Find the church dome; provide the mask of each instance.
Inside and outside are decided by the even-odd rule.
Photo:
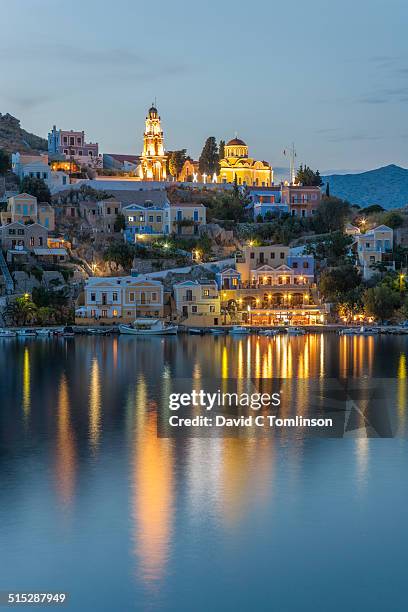
[[[158,114],[158,111],[156,107],[155,107],[153,103],[152,105],[149,109],[148,114],[149,118],[157,118]]]
[[[234,138],[227,143],[226,146],[247,146],[246,143],[242,140],[238,138]]]

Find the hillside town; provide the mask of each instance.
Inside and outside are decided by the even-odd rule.
[[[208,137],[198,160],[188,157],[186,149],[167,152],[161,117],[154,103],[147,111],[140,155],[100,152],[98,142],[90,142],[85,131],[64,130],[53,125],[43,146],[39,137],[27,150],[0,150],[0,313],[3,327],[75,326],[80,329],[129,331],[137,320],[146,329],[152,323],[160,328],[183,329],[198,333],[232,328],[243,334],[246,328],[301,330],[308,327],[341,326],[356,327],[391,324],[403,327],[408,316],[407,270],[408,258],[408,210],[387,211],[374,202],[365,208],[332,196],[329,181],[324,186],[320,174],[302,163],[296,168],[294,147],[289,153],[287,179],[275,182],[273,166],[267,161],[251,158],[249,145],[237,135],[226,141]],[[0,117],[7,123],[18,121],[9,115]]]

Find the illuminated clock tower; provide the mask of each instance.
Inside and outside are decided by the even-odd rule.
[[[152,105],[148,112],[145,123],[144,141],[143,150],[141,157],[140,178],[143,180],[162,181],[166,180],[166,156],[164,152],[164,141],[163,132],[161,128],[161,120],[156,107]]]

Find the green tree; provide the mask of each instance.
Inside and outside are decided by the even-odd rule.
[[[7,321],[16,326],[26,325],[33,322],[35,319],[37,308],[35,304],[27,297],[19,297],[12,301],[8,302],[4,310],[4,316]]]
[[[199,158],[199,170],[201,174],[213,175],[213,173],[218,173],[219,169],[219,156],[217,144],[215,138],[211,136],[207,138]]]
[[[323,183],[320,174],[318,170],[314,171],[307,165],[304,166],[301,164],[297,172],[296,178],[296,182],[300,183],[305,186],[322,186]]]
[[[39,178],[26,176],[22,179],[20,193],[27,193],[37,198],[38,202],[51,202],[51,194],[49,189],[47,185],[43,179]]]
[[[135,248],[131,245],[127,243],[123,242],[112,242],[104,253],[104,260],[111,263],[114,263],[117,269],[121,266],[125,271],[131,268],[134,256],[135,256],[136,252]]]
[[[114,225],[114,231],[116,232],[120,232],[120,231],[125,229],[126,225],[126,222],[125,217],[122,213],[118,213],[115,220]]]
[[[395,309],[399,307],[400,303],[400,296],[394,292],[389,290],[389,288],[383,285],[379,285],[379,286],[366,289],[363,295],[363,303],[366,314],[380,320],[381,324],[385,320],[391,318],[394,314]]]
[[[177,178],[180,173],[187,158],[186,149],[176,150],[171,153],[169,160],[169,171],[173,177]]]
[[[350,246],[354,240],[351,237],[344,234],[340,231],[332,233],[325,237],[317,239],[314,243],[312,242],[306,245],[305,250],[306,254],[312,254],[318,261],[326,260],[328,265],[339,266],[340,263],[347,263],[347,256]]]
[[[323,271],[320,278],[319,285],[319,289],[321,293],[327,300],[336,302],[347,301],[345,296],[358,287],[361,283],[361,277],[356,267],[350,263],[336,268]]]
[[[395,229],[402,226],[404,222],[404,218],[398,213],[394,211],[389,211],[383,216],[382,221],[383,224],[393,229]]]
[[[330,196],[330,186],[329,182],[327,182],[325,192],[326,197],[329,198]]]
[[[11,164],[10,155],[7,151],[0,149],[0,175],[5,175],[11,168]]]
[[[318,208],[313,221],[316,233],[326,233],[340,230],[343,231],[347,217],[350,212],[350,203],[335,197],[332,196],[328,197],[324,197]]]
[[[223,159],[225,156],[225,142],[224,140],[220,140],[218,150],[219,160]]]

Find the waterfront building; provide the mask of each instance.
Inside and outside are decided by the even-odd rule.
[[[131,322],[140,317],[157,317],[162,318],[164,314],[164,288],[160,281],[129,276],[122,277],[90,277],[86,282],[83,296],[79,299],[76,311],[76,323],[81,324],[96,322],[110,324]]]
[[[274,245],[254,246],[248,245],[236,257],[235,269],[230,267],[218,273],[216,277],[220,292],[221,306],[232,322],[246,322],[254,325],[311,324],[324,322],[328,311],[327,307],[321,304],[314,278],[314,260],[313,256],[294,254],[288,246]]]
[[[7,204],[7,210],[0,212],[1,224],[4,225],[16,222],[29,223],[38,223],[46,228],[50,231],[54,231],[55,227],[55,212],[52,206],[47,203],[37,204],[37,198],[26,193],[23,193],[10,197]]]
[[[48,153],[51,155],[64,155],[67,159],[71,158],[75,160],[82,166],[89,166],[95,168],[102,168],[102,159],[99,155],[99,150],[98,143],[87,143],[85,140],[85,131],[64,130],[58,129],[54,125],[51,131],[48,135]]]
[[[173,288],[176,316],[176,318],[186,326],[196,326],[201,327],[217,325],[221,324],[220,317],[220,297],[216,281],[203,279],[199,281],[189,280],[173,284]]]
[[[145,122],[145,127],[143,149],[140,160],[139,175],[141,180],[163,181],[166,180],[166,165],[167,159],[164,148],[164,137],[161,125],[161,119],[156,108],[153,104],[149,110]]]
[[[123,207],[122,212],[125,218],[125,239],[129,242],[133,243],[138,238],[142,236],[158,236],[164,234],[164,222],[165,208],[170,205],[166,190],[162,188],[135,191],[131,195],[131,203]]]
[[[357,252],[358,265],[365,280],[369,279],[377,272],[376,267],[377,264],[382,264],[391,269],[395,269],[395,263],[393,259],[393,229],[385,225],[380,225],[364,233],[359,232],[354,235],[355,239],[354,248]]]
[[[220,160],[220,169],[218,179],[218,183],[234,183],[236,179],[237,185],[258,186],[270,186],[273,182],[273,170],[267,161],[258,161],[253,158],[249,157],[248,147],[244,141],[238,138],[234,138],[225,145],[224,159]]]

